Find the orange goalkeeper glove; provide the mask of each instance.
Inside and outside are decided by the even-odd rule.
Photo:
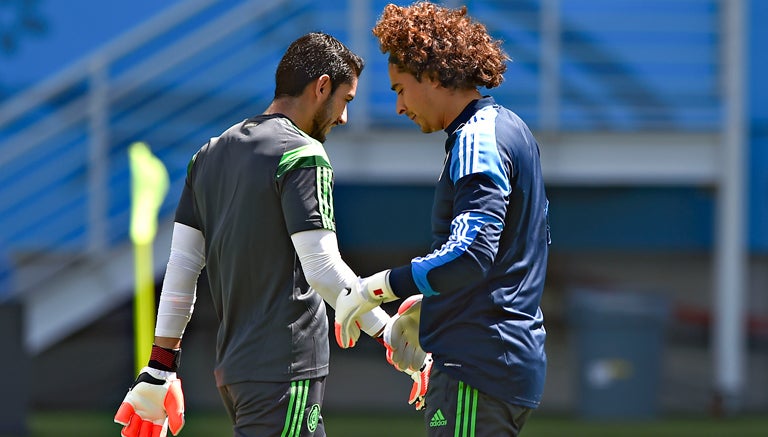
[[[122,437],[164,437],[169,429],[173,435],[178,435],[184,424],[184,400],[181,384],[181,380],[177,378],[176,372],[180,355],[180,350],[174,350],[153,346],[152,357],[148,365],[142,369],[120,406],[114,418],[115,422],[124,426],[121,432]]]
[[[408,403],[414,406],[416,410],[422,410],[426,405],[425,399],[428,388],[431,371],[433,362],[431,354],[427,353],[422,366],[418,371],[404,370],[410,375],[414,382],[410,393]]]
[[[407,369],[417,371],[422,367],[426,357],[426,353],[419,344],[419,325],[422,300],[423,295],[419,294],[408,297],[399,307],[397,314],[391,317],[385,326],[383,333],[383,338],[387,351],[387,361],[397,369],[403,371]]]
[[[419,294],[405,299],[400,306],[396,315],[392,316],[384,328],[383,337],[384,344],[387,350],[386,357],[388,362],[398,370],[408,373],[414,382],[409,398],[409,404],[413,404],[418,411],[425,407],[425,399],[432,367],[432,356],[421,348],[418,337],[420,314],[423,295]]]

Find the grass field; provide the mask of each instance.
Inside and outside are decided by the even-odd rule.
[[[768,436],[768,414],[760,416],[755,415],[725,419],[718,419],[703,417],[675,417],[649,422],[586,422],[566,416],[542,415],[533,415],[520,436],[525,437],[660,437],[747,437]],[[419,413],[404,415],[380,415],[325,412],[325,418],[328,437],[413,437],[424,436],[422,418]],[[119,436],[119,425],[112,423],[112,412],[49,412],[32,414],[28,421],[29,434],[25,437],[48,437],[71,436],[84,437]],[[179,437],[211,437],[231,435],[227,418],[220,414],[196,414],[188,416],[186,425]],[[5,435],[0,437],[17,437]]]

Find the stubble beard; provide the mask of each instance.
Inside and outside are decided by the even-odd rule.
[[[330,129],[331,98],[329,98],[318,110],[313,117],[311,130],[308,134],[313,138],[317,140],[321,143],[324,143],[326,139],[326,134]]]

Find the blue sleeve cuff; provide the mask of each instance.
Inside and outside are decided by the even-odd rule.
[[[402,299],[403,299],[421,292],[415,283],[411,269],[411,264],[407,264],[399,267],[393,268],[390,273],[389,278],[390,287],[391,287],[395,295]]]

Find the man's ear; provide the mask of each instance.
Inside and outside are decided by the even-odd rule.
[[[317,79],[315,83],[315,95],[317,99],[321,101],[326,100],[330,96],[332,83],[329,75],[324,74]]]

